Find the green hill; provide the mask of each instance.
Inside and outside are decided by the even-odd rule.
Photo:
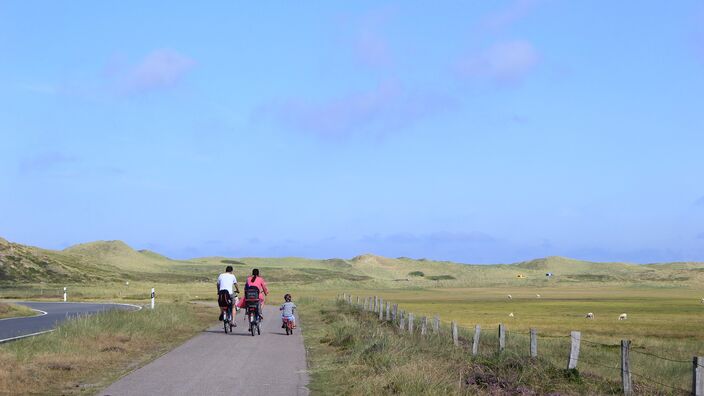
[[[704,282],[704,263],[672,263],[641,265],[622,263],[600,263],[553,256],[513,264],[475,265],[403,257],[391,258],[368,254],[357,256],[351,259],[335,259],[318,260],[294,257],[282,258],[251,258],[206,257],[189,260],[175,260],[148,250],[137,251],[121,241],[100,241],[75,245],[61,251],[48,250],[9,242],[0,238],[0,282],[7,284],[84,282],[97,280],[108,281],[143,280],[169,282],[213,281],[226,265],[233,265],[238,276],[247,275],[252,268],[259,268],[270,282],[310,283],[318,287],[334,288],[339,286],[376,287],[392,288],[397,287],[466,287],[519,284],[541,286],[548,282],[561,283],[584,282],[606,282],[631,283],[636,282],[675,283],[675,284]],[[549,278],[545,276],[548,271],[554,275]]]

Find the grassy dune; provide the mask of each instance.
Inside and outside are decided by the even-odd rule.
[[[137,312],[113,311],[68,321],[51,333],[0,345],[0,394],[77,394],[94,393],[119,377],[167,351],[191,337],[212,323],[218,309],[188,304],[162,304],[155,310],[142,310]]]
[[[543,359],[561,367],[566,362],[565,351],[570,341],[565,338],[572,329],[582,331],[584,359],[600,363],[579,366],[583,373],[609,381],[617,379],[618,343],[622,338],[633,341],[632,365],[634,372],[664,383],[687,387],[691,356],[704,354],[704,336],[698,331],[704,324],[701,284],[704,280],[704,263],[674,263],[643,265],[620,263],[596,263],[559,257],[550,257],[512,264],[470,265],[409,258],[386,258],[368,254],[348,259],[315,260],[300,258],[244,258],[210,257],[178,261],[147,251],[136,251],[121,242],[99,242],[75,246],[62,251],[50,251],[0,240],[0,298],[59,300],[64,286],[69,287],[69,300],[148,302],[150,289],[155,286],[159,303],[201,300],[215,301],[215,278],[228,265],[232,265],[238,278],[246,277],[255,266],[268,281],[272,294],[268,303],[280,303],[285,292],[293,293],[295,298],[321,298],[331,300],[340,293],[362,296],[381,296],[420,316],[439,314],[445,323],[454,320],[468,330],[476,324],[482,325],[486,339],[481,345],[485,352],[493,351],[498,323],[507,324],[509,348],[525,352],[529,327],[537,328],[541,337],[539,348]],[[646,354],[655,354],[671,358],[674,362],[648,358]],[[617,321],[618,314],[628,312],[628,321]],[[594,321],[583,318],[588,311],[596,314]],[[464,337],[471,340],[471,334],[465,331]]]
[[[15,304],[7,303],[0,302],[0,319],[18,317],[33,316],[37,313],[24,306]]]

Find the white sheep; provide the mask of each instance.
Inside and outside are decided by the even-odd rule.
[[[594,314],[592,312],[588,312],[590,313],[587,313],[585,317],[588,319],[594,319]]]
[[[510,294],[506,297],[510,300],[512,300],[512,295]]]
[[[704,304],[704,298],[702,298],[701,301],[702,304]]]
[[[514,317],[514,313],[513,312],[509,313],[508,317],[509,316],[510,317]]]
[[[627,320],[627,315],[626,313],[622,313],[619,317],[618,320]]]
[[[539,300],[541,297],[541,295],[540,294],[536,294],[536,296]]]

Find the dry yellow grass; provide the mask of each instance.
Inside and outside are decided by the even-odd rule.
[[[75,394],[94,393],[126,373],[140,366],[186,340],[212,323],[217,314],[217,309],[189,304],[162,304],[155,311],[145,310],[136,312],[112,311],[67,322],[52,333],[4,344],[0,348],[0,394]]]

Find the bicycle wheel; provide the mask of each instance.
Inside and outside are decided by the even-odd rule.
[[[223,318],[223,325],[225,333],[227,334],[228,332],[227,318],[225,318],[227,317]]]
[[[253,337],[255,334],[255,325],[252,323],[250,323],[250,332]]]
[[[257,334],[260,335],[261,335],[260,328],[260,326],[258,322],[256,326],[257,330]]]
[[[291,330],[288,325],[287,325],[285,329],[286,330],[286,334],[289,335],[290,335],[291,331]]]

